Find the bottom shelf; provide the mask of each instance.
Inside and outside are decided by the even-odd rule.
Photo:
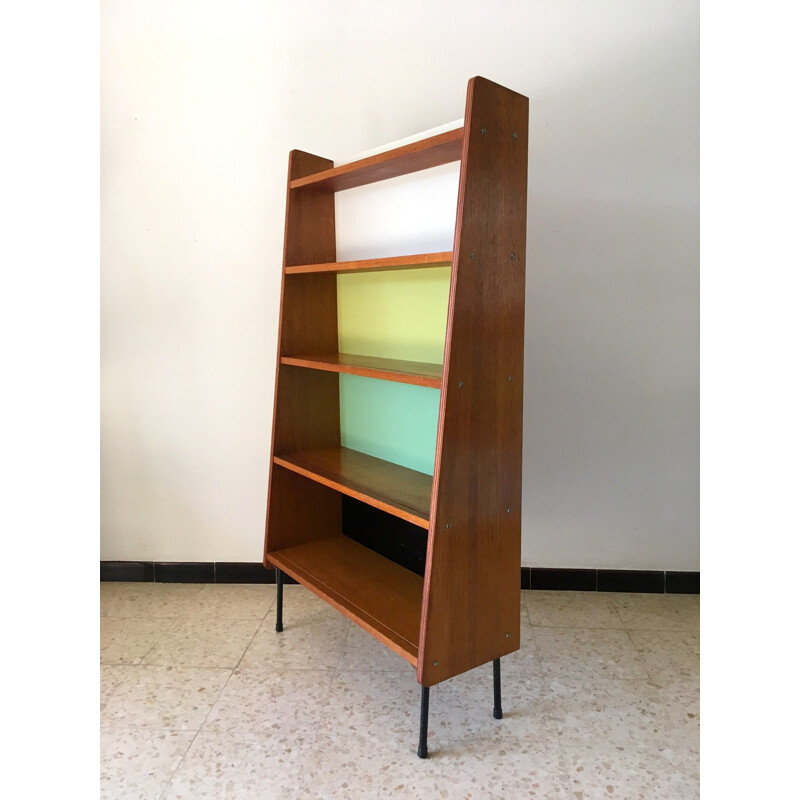
[[[266,557],[277,567],[335,607],[412,664],[417,666],[423,582],[422,578],[347,537],[337,536],[269,553]]]

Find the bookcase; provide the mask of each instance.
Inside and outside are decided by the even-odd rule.
[[[264,563],[277,569],[278,597],[277,631],[283,630],[283,574],[291,576],[411,664],[421,688],[419,757],[426,757],[429,687],[492,660],[494,667],[494,715],[500,719],[500,658],[517,650],[520,642],[521,484],[528,115],[528,98],[477,76],[468,82],[463,127],[337,167],[329,159],[296,150],[289,155],[281,300]],[[334,210],[334,193],[460,160],[455,232],[452,251],[337,262]],[[395,357],[420,354],[399,341],[370,353],[349,351],[359,336],[347,336],[339,316],[343,306],[370,309],[369,276],[379,272],[384,297],[404,296],[442,319],[431,323],[442,332],[441,357],[434,361]],[[416,421],[425,428],[430,456],[415,460],[402,448],[413,447]],[[375,440],[382,430],[397,441],[396,448]],[[439,293],[440,302],[422,303],[426,288]],[[369,417],[372,425],[367,435],[354,430]]]

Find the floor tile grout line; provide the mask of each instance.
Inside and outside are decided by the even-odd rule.
[[[695,631],[688,628],[685,629],[681,628],[665,628],[661,627],[657,628],[639,628],[626,624],[621,615],[617,604],[612,595],[612,603],[622,623],[625,630],[630,634],[631,631],[667,632],[675,632],[694,633]],[[680,595],[672,595],[664,593],[663,597],[667,597],[682,596]],[[658,594],[652,594],[652,596],[662,596]],[[699,619],[698,622],[698,628],[697,632],[699,633]]]
[[[614,602],[612,597],[611,603],[615,613],[621,624],[623,629],[627,631],[627,628],[617,606]]]
[[[320,723],[324,717],[325,709],[330,702],[333,683],[336,677],[339,673],[339,667],[344,657],[346,645],[347,637],[353,624],[351,620],[347,619],[348,624],[344,632],[340,654],[335,667],[330,670],[328,689],[328,693],[326,699],[327,703],[320,711],[320,715],[316,722],[313,742],[315,743],[320,729]]]
[[[536,659],[539,665],[539,670],[545,693],[549,693],[550,686],[553,679],[552,675],[546,675],[539,647],[534,634],[533,641]],[[558,750],[566,770],[569,763],[563,748],[558,728],[558,723],[551,711],[545,713],[545,721],[552,723],[553,728],[558,746]],[[572,788],[572,782],[569,770],[567,768],[566,775],[568,782],[570,794],[574,795]]]
[[[268,613],[266,612],[247,644],[243,649],[238,661],[235,666],[231,669],[227,678],[222,688],[207,713],[175,769],[166,782],[162,791],[159,795],[159,800],[163,797],[184,761],[188,753],[196,741],[199,734],[203,730],[210,715],[218,703],[238,666],[264,622]]]
[[[571,773],[571,763],[564,749],[561,739],[558,722],[551,709],[544,714],[546,722],[552,723],[553,730],[555,734],[558,746],[558,750],[564,768],[570,794],[575,798]],[[545,692],[549,693],[550,686],[553,679],[552,675],[546,675],[538,644],[534,638],[534,647],[540,670],[542,683],[545,685]]]
[[[649,681],[655,682],[650,671],[647,667],[637,648],[630,631],[625,627],[625,632],[633,650],[635,659],[638,664],[647,676]]]
[[[615,631],[625,630],[624,626],[615,627],[609,626],[585,625],[531,625],[532,628],[539,629],[577,630]]]
[[[325,716],[325,712],[330,706],[333,682],[337,674],[337,670],[330,670],[330,674],[328,677],[328,688],[325,702],[321,707],[319,716],[314,725],[313,732],[303,757],[303,768],[300,775],[300,789],[307,794],[311,793],[311,789],[308,785],[306,776],[307,772],[305,768],[307,761],[316,751],[316,744],[321,732],[322,728],[321,724]]]
[[[123,730],[133,732],[157,732],[181,734],[197,734],[199,730],[192,728],[183,728],[155,725],[133,724],[102,724],[99,731],[108,730]]]
[[[343,659],[345,654],[345,650],[347,646],[347,638],[351,629],[353,624],[351,620],[348,619],[348,624],[344,631],[344,635],[342,641],[339,657],[333,671],[338,672]]]
[[[194,736],[175,767],[172,773],[164,784],[164,787],[158,796],[158,800],[161,800],[181,766],[185,760],[189,752],[196,741],[207,720],[209,715],[218,702],[233,674],[233,670],[231,670],[217,698],[212,704],[199,727],[195,732]],[[215,667],[209,667],[209,669],[218,669]]]
[[[248,642],[244,648],[236,664],[233,668],[234,671],[238,669],[245,655],[251,646],[255,638],[258,634],[264,624],[269,613],[269,611],[267,611],[262,619]]]
[[[140,658],[139,665],[145,665],[144,661],[150,653],[161,642],[161,637],[166,636],[175,624],[179,622],[195,620],[204,620],[236,622],[245,621],[252,621],[253,617],[247,618],[239,618],[191,617],[185,616],[189,609],[187,606],[178,616],[173,619],[171,624],[164,630],[161,636],[145,654]],[[274,597],[272,603],[261,618],[255,632],[245,647],[236,665],[233,669],[237,668],[244,654],[252,643],[253,639],[263,623],[274,603]],[[157,665],[153,664],[148,666],[167,666],[202,667],[202,665],[184,664],[180,665],[172,664],[167,664]],[[203,584],[199,590],[193,595],[192,599],[198,598],[202,593],[204,589],[213,584]],[[213,668],[231,669],[228,667],[208,667]]]
[[[162,800],[166,792],[184,761],[188,753],[194,744],[200,731],[198,728],[191,741],[181,757],[178,763],[166,781],[162,790],[158,796],[158,800]]]
[[[138,662],[135,666],[140,666],[144,665],[144,661],[145,659],[167,634],[178,620],[180,618],[176,617],[171,622],[161,633],[156,639],[149,649],[141,656]]]
[[[128,616],[122,616],[105,614],[100,614],[100,621],[112,619],[117,620],[169,620],[173,622],[180,618],[180,616],[157,616],[159,615],[151,616],[146,615]]]
[[[327,680],[327,691],[324,704],[322,704],[318,716],[315,721],[312,729],[313,733],[303,755],[303,765],[316,750],[315,746],[321,730],[321,723],[325,716],[326,711],[330,706],[333,683],[339,671],[338,667],[344,655],[345,644],[352,622],[348,619],[348,625],[344,633],[341,651],[335,668],[329,670],[329,675],[326,676]],[[300,777],[300,787],[304,792],[309,793],[310,791],[306,781],[306,770],[302,769]],[[277,602],[277,587],[276,592],[270,611]]]
[[[180,612],[174,617],[170,616],[146,615],[127,616],[123,617],[113,615],[103,614],[101,609],[101,619],[115,618],[118,619],[172,619],[173,621],[180,619],[185,612],[185,610]],[[203,584],[197,591],[190,595],[186,591],[187,599],[192,599],[196,597],[200,594],[207,584]],[[178,585],[182,586],[185,584],[170,584],[174,586]],[[161,584],[165,586],[169,584]],[[181,602],[184,598],[180,598]]]

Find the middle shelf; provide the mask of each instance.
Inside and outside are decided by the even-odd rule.
[[[440,389],[442,384],[442,365],[438,364],[342,353],[333,354],[282,356],[280,360],[283,364],[334,372],[350,374]]]
[[[429,521],[432,485],[432,476],[347,448],[335,448],[274,456],[276,464],[400,518],[426,529],[431,525]]]

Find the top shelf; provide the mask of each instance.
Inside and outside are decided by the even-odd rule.
[[[374,272],[394,270],[440,267],[447,267],[452,266],[453,252],[444,252],[420,254],[350,261],[310,264],[289,266],[285,267],[286,274],[296,274],[325,272],[338,274],[352,272]]]
[[[438,166],[460,160],[462,151],[463,127],[368,157],[291,181],[290,189],[314,189],[324,191],[340,191]]]

